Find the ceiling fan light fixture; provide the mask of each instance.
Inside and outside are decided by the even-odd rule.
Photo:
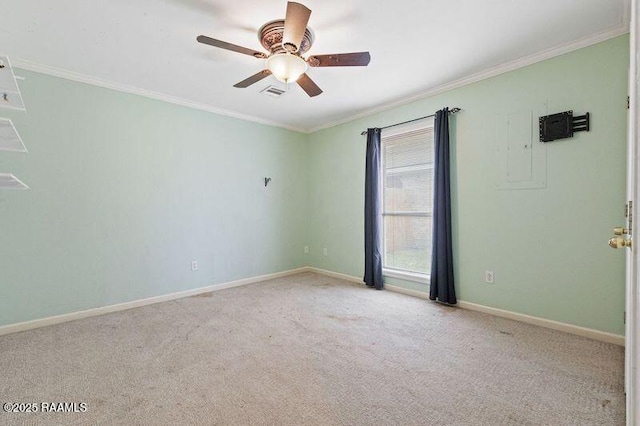
[[[270,56],[267,60],[266,65],[269,70],[278,80],[284,83],[289,83],[297,81],[300,76],[307,71],[307,62],[299,56],[288,53],[280,53]]]

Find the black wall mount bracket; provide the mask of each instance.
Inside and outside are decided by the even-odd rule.
[[[545,116],[539,118],[539,128],[540,142],[548,142],[560,139],[571,138],[575,132],[586,131],[590,131],[590,115],[587,111],[585,115],[573,117],[573,110],[563,112]]]

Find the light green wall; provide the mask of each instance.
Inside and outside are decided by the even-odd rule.
[[[462,300],[610,332],[622,334],[624,301],[623,254],[606,247],[611,228],[621,224],[625,175],[626,84],[629,38],[622,37],[439,95],[309,135],[292,132],[25,71],[21,85],[28,113],[1,111],[13,120],[29,149],[29,154],[0,152],[0,172],[13,172],[32,187],[27,191],[0,190],[0,326],[309,265],[354,276],[363,275],[363,203],[365,139],[359,133],[367,127],[383,126],[432,113],[444,106],[459,106],[464,110],[452,118],[453,210],[457,289]],[[546,145],[546,189],[497,191],[495,137],[489,124],[496,114],[536,109],[546,102],[550,113],[571,109],[592,114],[593,131]],[[487,268],[495,271],[496,284],[484,284],[482,275]],[[427,286],[389,279],[394,284],[425,291]],[[190,271],[191,259],[198,260],[200,271]],[[274,179],[267,189],[262,183],[265,175]],[[303,255],[303,245],[310,245],[310,255]]]
[[[0,152],[0,172],[12,172],[32,188],[26,191],[0,190],[0,325],[8,324],[123,302],[304,266],[309,262],[302,252],[307,239],[307,150],[306,135],[20,70],[26,80],[20,83],[28,113],[0,110],[0,115],[12,118],[30,152],[26,154]],[[199,262],[199,272],[190,271],[193,258]],[[273,178],[265,189],[263,177]]]
[[[445,93],[312,134],[309,147],[311,250],[312,266],[360,277],[363,271],[363,226],[365,137],[359,133],[368,127],[379,127],[429,114],[445,106],[460,107],[464,110],[451,118],[453,172],[452,172],[454,252],[457,293],[461,300],[623,335],[624,285],[624,254],[607,247],[612,227],[622,225],[625,196],[625,155],[628,37],[624,36]],[[495,115],[535,109],[546,103],[550,114],[572,109],[577,113],[590,112],[592,116],[592,132],[576,134],[575,138],[549,143],[546,147],[547,184],[545,189],[496,190],[496,136],[491,127]],[[495,270],[495,284],[484,284],[484,270]],[[390,279],[395,284],[427,291],[425,286]],[[328,256],[321,254],[324,247],[328,248]]]

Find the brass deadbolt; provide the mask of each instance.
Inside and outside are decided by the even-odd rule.
[[[617,235],[625,235],[629,234],[629,230],[626,228],[621,227],[617,227],[615,228],[614,229],[614,234]]]
[[[620,248],[627,247],[631,248],[632,244],[632,240],[630,239],[626,239],[619,237],[614,237],[609,240],[609,245],[610,247],[615,249]]]

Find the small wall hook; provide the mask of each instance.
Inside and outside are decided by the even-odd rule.
[[[270,177],[265,177],[264,180],[264,185],[266,188],[268,184],[272,179]]]

